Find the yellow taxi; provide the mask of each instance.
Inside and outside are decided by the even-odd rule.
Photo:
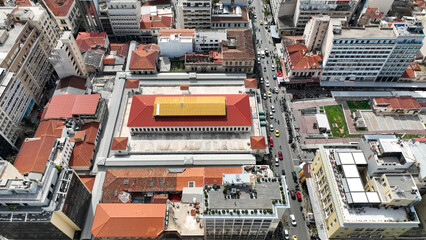
[[[272,95],[271,91],[269,91],[268,90],[267,95],[270,99],[272,96]]]
[[[278,137],[279,137],[279,129],[276,128],[275,131],[275,136]]]
[[[263,25],[263,20],[258,21],[260,22],[260,25]]]
[[[295,235],[293,235],[292,238],[292,240],[297,240],[297,236]]]

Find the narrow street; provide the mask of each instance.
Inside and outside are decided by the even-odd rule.
[[[294,190],[296,186],[291,173],[295,170],[293,160],[298,158],[298,153],[294,152],[289,143],[287,127],[283,105],[279,102],[285,98],[287,103],[290,101],[285,94],[285,88],[279,86],[277,80],[273,79],[273,75],[276,74],[276,64],[273,54],[275,46],[273,44],[271,35],[266,28],[263,10],[263,1],[252,1],[251,5],[253,8],[257,18],[253,20],[253,29],[256,39],[256,52],[268,50],[269,54],[263,58],[260,56],[256,56],[256,61],[260,57],[259,76],[264,78],[264,83],[260,85],[262,100],[265,93],[271,92],[271,96],[264,100],[265,111],[269,123],[267,127],[270,135],[273,139],[274,145],[271,150],[272,154],[271,164],[273,167],[274,172],[282,173],[282,170],[285,170],[288,190]],[[288,224],[284,225],[284,229],[289,231],[290,239],[294,234],[299,239],[305,240],[310,239],[305,221],[301,211],[302,204],[296,200],[292,200],[290,196],[290,208],[285,220]],[[290,214],[294,214],[297,222],[297,227],[292,226],[288,217]],[[274,163],[280,150],[283,156],[283,160],[279,160],[279,166],[276,167]],[[278,138],[275,133],[275,129],[280,130]],[[271,106],[275,107],[275,112],[272,113]],[[273,131],[270,131],[270,124],[273,124]],[[279,89],[278,93],[274,93],[277,86]],[[262,19],[263,25],[259,24]],[[274,65],[275,70],[271,70]],[[269,81],[269,87],[266,85]],[[273,119],[270,116],[271,111]]]

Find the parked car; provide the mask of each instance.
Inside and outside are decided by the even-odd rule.
[[[296,192],[296,197],[299,202],[303,201],[302,200],[302,197],[300,192],[298,192],[300,191]]]
[[[273,113],[271,111],[270,113],[270,117],[269,115],[270,119],[274,119]]]
[[[295,171],[293,171],[292,174],[293,179],[296,184],[297,182],[298,178],[297,180],[297,175]]]
[[[279,161],[277,157],[275,160],[275,166],[278,167],[279,165]]]
[[[273,132],[274,131],[274,127],[273,124],[270,124],[270,131]]]
[[[289,193],[292,199],[295,200],[296,199],[295,192],[294,190],[290,190]]]
[[[272,147],[274,146],[273,142],[273,138],[271,136],[269,139],[269,146]]]
[[[278,87],[275,87],[275,93],[277,93],[278,95],[279,91]]]
[[[264,72],[266,72],[266,67],[263,68]]]
[[[260,84],[263,84],[264,82],[264,80],[262,76],[260,79]]]
[[[275,68],[273,64],[271,67],[272,71],[275,71]]]
[[[263,99],[266,100],[267,98],[267,97],[266,93],[263,93]]]
[[[281,172],[282,175],[286,175],[285,172],[284,168]]]
[[[278,177],[276,178],[280,177],[280,176],[279,172],[276,172],[275,175],[275,177]]]
[[[258,64],[262,63],[261,62],[261,60],[259,56],[257,59]]]
[[[291,223],[293,226],[296,226],[297,224],[295,217],[292,213],[289,217],[290,217]]]
[[[283,160],[283,156],[281,150],[280,152],[279,150],[278,155],[279,160]]]

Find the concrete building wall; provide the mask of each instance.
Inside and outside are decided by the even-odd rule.
[[[386,16],[392,5],[394,1],[395,0],[367,0],[367,1],[365,4],[365,8],[378,8],[380,12],[384,13],[385,17]]]
[[[85,65],[84,60],[76,41],[70,31],[65,31],[62,36],[59,40],[57,46],[52,50],[52,54],[49,60],[52,64],[55,69],[56,73],[58,74],[59,78],[63,78],[71,76],[87,76],[88,72]]]
[[[211,16],[212,0],[179,0],[178,7],[178,15],[179,13],[178,19],[180,19],[180,27],[187,29],[207,29],[211,27]]]
[[[195,36],[194,43],[195,41],[195,51],[199,52],[203,52],[213,50],[217,50],[219,47],[221,42],[225,40],[226,40],[227,37],[226,30],[216,30],[212,31],[196,31]]]
[[[177,35],[163,36],[159,38],[158,44],[160,49],[161,55],[166,57],[173,58],[182,57],[186,54],[192,54],[194,45],[193,41],[194,41],[192,37],[183,37],[179,35],[175,34]]]
[[[330,17],[328,16],[314,16],[307,24],[303,35],[305,40],[305,44],[307,47],[309,52],[310,51],[315,51],[320,50],[324,39],[326,37],[329,23],[330,23]]]
[[[140,35],[141,10],[141,2],[136,0],[112,0],[107,2],[108,12],[110,18],[110,22],[113,33],[115,36],[133,38]]]

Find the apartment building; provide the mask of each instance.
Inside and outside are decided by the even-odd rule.
[[[322,55],[316,54],[309,52],[307,46],[300,44],[295,44],[285,47],[285,53],[284,58],[282,62],[283,68],[286,73],[288,79],[288,83],[299,83],[314,82],[318,82],[320,76],[322,72]]]
[[[11,239],[24,239],[30,236],[35,236],[42,239],[75,239],[75,234],[83,228],[87,209],[91,196],[90,192],[73,170],[65,169],[58,171],[55,164],[47,159],[54,142],[54,137],[43,137],[34,142],[30,142],[31,146],[24,149],[25,153],[19,153],[18,158],[23,156],[23,164],[19,163],[16,167],[5,161],[0,161],[0,174],[2,182],[0,198],[0,226],[2,230],[2,236]]]
[[[44,3],[48,11],[50,12],[51,16],[55,18],[57,25],[63,31],[70,31],[74,34],[78,32],[82,19],[82,15],[79,9],[75,0],[43,0]]]
[[[328,29],[328,27],[330,23],[330,17],[326,15],[324,16],[314,16],[307,24],[305,28],[303,36],[305,40],[305,44],[309,52],[310,51],[316,51],[321,50],[322,45]]]
[[[142,19],[141,12],[141,2],[137,0],[112,0],[107,2],[108,13],[111,26],[114,36],[120,39],[137,39],[140,34],[140,23]]]
[[[195,33],[194,29],[164,29],[159,31],[158,40],[158,45],[162,56],[173,58],[177,58],[182,57],[186,54],[193,54]]]
[[[329,25],[328,32],[322,48],[324,70],[322,76],[322,80],[327,81],[332,85],[332,81],[364,81],[387,82],[396,82],[403,74],[421,47],[424,36],[423,29],[421,22],[414,19],[414,20],[403,23],[393,24],[391,28],[383,28],[375,26],[358,29],[342,29],[338,31],[333,31],[333,26]]]
[[[211,11],[212,7],[212,0],[176,0],[175,5],[178,28],[193,29],[206,29],[211,27],[211,21],[212,15]]]
[[[195,35],[195,51],[198,52],[207,52],[211,50],[218,50],[222,41],[226,41],[227,37],[227,30],[225,29],[218,29],[216,30],[196,30]]]
[[[2,16],[0,20],[3,26],[0,30],[1,42],[0,51],[1,55],[0,60],[0,83],[2,87],[0,91],[0,120],[1,118],[0,133],[4,141],[8,143],[5,148],[13,148],[18,138],[17,125],[21,120],[29,114],[34,105],[40,105],[43,96],[42,94],[46,84],[47,83],[53,84],[54,80],[52,76],[54,70],[48,59],[51,49],[55,46],[58,35],[54,22],[49,16],[46,10],[40,7],[31,7],[9,8],[5,7],[0,10]]]
[[[85,65],[84,60],[79,48],[75,39],[71,33],[71,31],[65,31],[59,40],[56,47],[52,51],[52,53],[49,59],[60,79],[71,76],[87,76],[87,70]]]
[[[327,146],[321,145],[311,165],[307,180],[309,193],[313,206],[316,224],[324,226],[319,231],[319,235],[330,238],[345,239],[349,238],[396,239],[401,235],[413,228],[417,228],[420,222],[416,212],[412,206],[420,202],[421,198],[410,174],[392,174],[370,175],[368,169],[370,162],[364,155],[362,151],[350,146]]]
[[[339,0],[289,0],[291,1],[283,0],[273,0],[271,2],[273,17],[278,26],[278,29],[281,35],[303,35],[307,23],[313,16],[320,15],[327,15],[333,18],[343,18],[350,19],[359,0],[337,1]]]
[[[156,42],[158,39],[159,32],[164,29],[172,29],[173,25],[173,12],[171,8],[157,8],[157,6],[142,6],[141,11],[142,16],[142,20],[140,24],[141,34],[142,41],[147,42]]]

